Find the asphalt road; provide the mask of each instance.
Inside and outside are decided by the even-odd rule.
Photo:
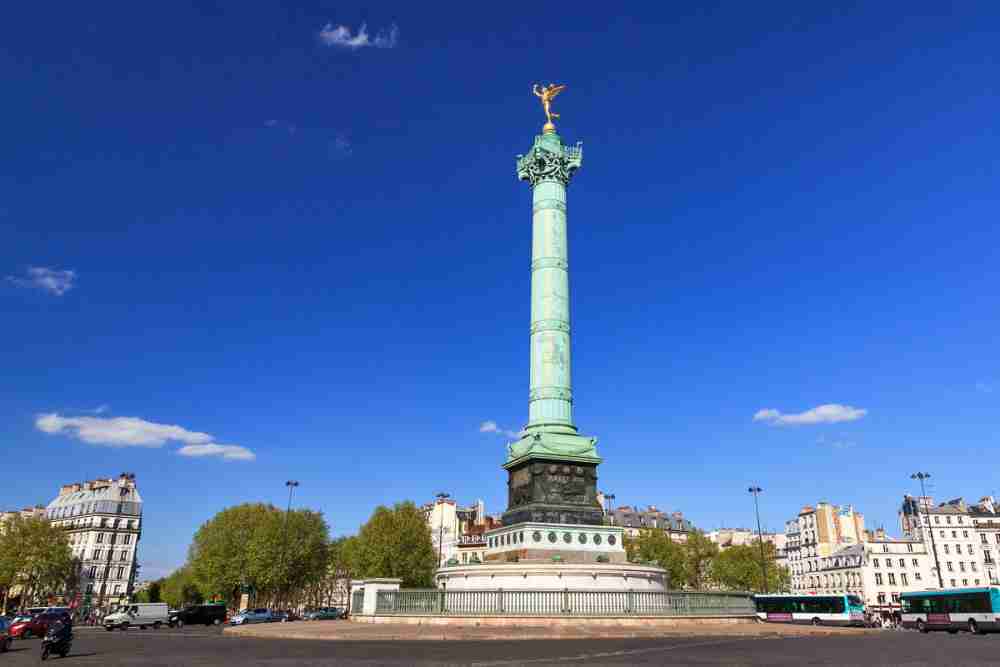
[[[849,635],[782,638],[673,637],[656,640],[630,640],[476,641],[349,642],[257,639],[223,636],[217,629],[187,628],[176,630],[113,632],[85,629],[77,632],[71,655],[67,659],[49,658],[57,665],[238,665],[242,667],[308,665],[474,665],[479,667],[517,665],[798,665],[996,665],[1000,660],[1000,635],[979,636],[887,631],[876,635]],[[11,652],[0,656],[0,666],[38,664],[40,652],[39,640],[16,641]]]

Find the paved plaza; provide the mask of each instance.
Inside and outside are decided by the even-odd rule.
[[[57,665],[238,665],[245,667],[260,665],[476,665],[480,666],[533,665],[805,665],[995,665],[1000,649],[1000,635],[980,636],[938,634],[926,635],[900,631],[823,633],[817,635],[762,633],[755,635],[672,635],[657,639],[497,640],[488,641],[438,640],[412,641],[330,641],[248,638],[195,627],[191,629],[109,633],[87,629],[78,631],[72,654],[66,660],[54,659]],[[39,642],[31,640],[16,642],[11,652],[0,656],[3,665],[36,665],[39,661]]]

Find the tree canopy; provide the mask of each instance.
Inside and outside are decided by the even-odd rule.
[[[433,575],[437,566],[437,560],[427,523],[422,511],[411,501],[396,503],[392,509],[382,506],[377,507],[369,520],[361,528],[354,544],[348,545],[352,553],[351,558],[356,558],[357,575],[365,577],[382,577],[401,578],[403,587],[430,587],[433,583]]]
[[[41,517],[14,516],[4,524],[0,537],[0,588],[4,591],[6,604],[7,592],[17,588],[21,607],[52,594],[69,593],[78,580],[79,563],[73,556],[64,531]]]

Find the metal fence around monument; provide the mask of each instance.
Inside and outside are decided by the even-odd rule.
[[[749,593],[617,591],[522,590],[467,590],[453,591],[431,590],[378,591],[376,602],[376,615],[479,616],[601,616],[605,617],[638,616],[680,617],[687,616],[728,616],[751,615],[755,613],[752,597]]]

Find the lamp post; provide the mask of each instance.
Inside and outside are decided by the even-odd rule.
[[[756,485],[748,488],[748,492],[753,494],[757,526],[758,537],[760,549],[762,573],[763,578],[762,581],[763,591],[766,595],[768,593],[766,561],[759,514],[758,494],[762,492],[762,488]]]
[[[925,486],[925,480],[931,477],[930,473],[918,472],[911,475],[911,479],[919,480],[921,491],[921,496],[917,502],[917,520],[923,530],[923,525],[920,515],[920,506],[924,497],[926,497]],[[932,550],[934,553],[934,565],[940,589],[944,589],[943,580],[938,559],[938,555],[934,538],[934,530],[930,523],[930,516],[928,516],[928,524],[927,529],[930,533]]]
[[[605,494],[605,500],[607,504],[606,510],[608,514],[610,521],[610,525],[614,525],[614,517],[613,513],[614,509],[614,504],[613,502],[616,498],[615,494]]]
[[[288,526],[293,489],[298,487],[300,483],[295,480],[288,480],[285,484],[289,491],[288,500],[284,525],[282,545],[282,564],[284,567],[287,563]],[[286,593],[287,595],[288,581],[286,577]]]
[[[444,508],[440,506],[439,519],[439,530],[438,555],[439,569],[442,565],[442,551],[443,543],[444,521]],[[450,498],[450,494],[442,491],[435,494],[437,501],[437,505],[443,505],[444,500]]]

